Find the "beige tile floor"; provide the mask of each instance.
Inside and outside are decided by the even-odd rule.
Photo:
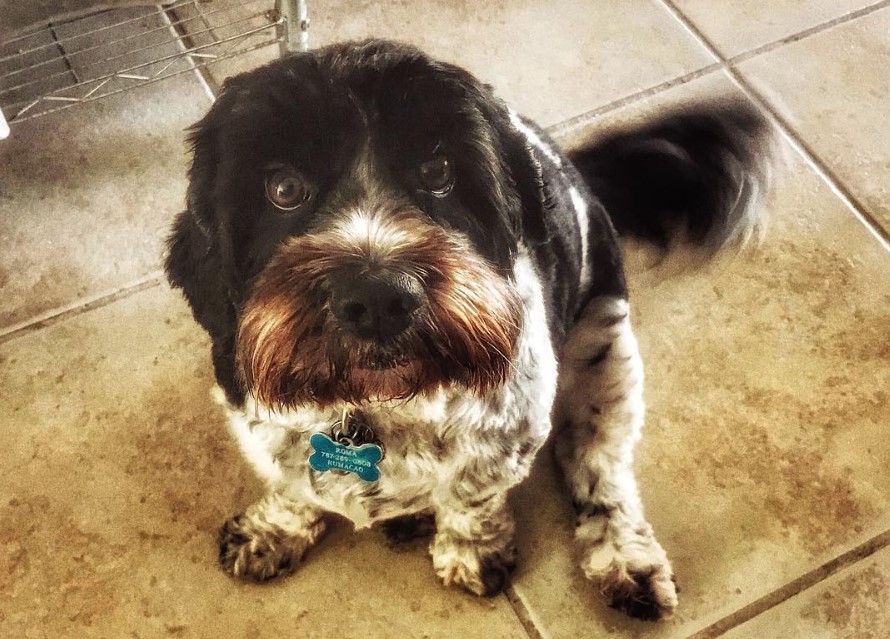
[[[876,638],[890,636],[890,255],[888,251],[890,150],[890,3],[864,0],[739,2],[729,0],[418,2],[333,0],[312,3],[314,44],[379,34],[409,40],[470,68],[569,146],[604,129],[697,96],[740,92],[773,112],[789,140],[789,167],[770,204],[771,229],[758,252],[700,273],[666,278],[640,271],[631,277],[635,322],[647,367],[649,420],[636,462],[648,514],[672,558],[682,588],[677,617],[657,625],[630,621],[606,607],[572,566],[571,518],[545,453],[515,499],[520,514],[522,563],[509,595],[483,601],[438,587],[422,547],[391,551],[378,535],[337,528],[294,577],[267,587],[234,583],[215,568],[214,531],[222,519],[255,498],[260,488],[236,452],[209,397],[211,381],[206,342],[181,299],[157,278],[165,228],[183,201],[185,152],[181,133],[209,104],[196,79],[188,76],[19,125],[0,151],[0,637],[285,637],[572,638],[581,637]],[[216,68],[217,79],[274,57],[273,49]]]

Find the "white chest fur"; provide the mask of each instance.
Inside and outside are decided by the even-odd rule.
[[[360,528],[376,521],[431,509],[440,493],[459,491],[463,482],[468,490],[477,490],[481,481],[487,489],[506,491],[527,475],[532,459],[550,431],[550,414],[556,389],[557,365],[547,326],[541,283],[527,254],[520,254],[514,269],[514,283],[524,305],[524,322],[510,380],[498,390],[480,398],[460,388],[451,387],[404,402],[380,402],[361,406],[361,411],[386,449],[385,457],[379,464],[380,480],[368,484],[355,475],[313,471],[307,462],[312,451],[308,439],[315,432],[329,432],[345,407],[337,406],[322,410],[309,406],[277,412],[249,397],[242,408],[226,404],[229,424],[247,459],[272,490],[315,505],[321,510],[342,514]]]

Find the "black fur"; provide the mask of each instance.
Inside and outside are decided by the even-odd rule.
[[[650,583],[646,574],[631,574],[635,587],[631,594],[615,594],[609,603],[610,607],[623,612],[632,617],[646,621],[656,621],[661,618],[662,612],[652,592]]]
[[[768,129],[754,110],[739,105],[701,106],[665,117],[653,124],[598,140],[571,155],[579,171],[561,154],[558,165],[512,124],[506,106],[484,85],[461,68],[435,61],[411,46],[384,41],[340,44],[308,53],[293,55],[227,81],[216,103],[190,134],[194,155],[189,175],[188,209],[178,217],[170,237],[166,268],[171,284],[182,289],[198,321],[212,338],[215,373],[229,400],[239,405],[245,393],[236,371],[235,350],[239,315],[252,283],[282,241],[323,226],[357,198],[350,176],[359,157],[370,149],[377,177],[439,224],[465,233],[480,253],[507,275],[521,243],[531,250],[544,283],[552,340],[558,345],[589,298],[599,295],[627,296],[617,230],[666,244],[671,234],[685,227],[689,239],[715,249],[751,229],[748,207],[768,173],[757,163]],[[296,215],[281,214],[263,196],[263,170],[272,162],[288,162],[308,176],[318,189],[312,206]],[[416,168],[438,145],[455,162],[455,192],[440,199],[418,188]],[[575,188],[588,205],[588,256],[592,276],[586,288],[580,285],[582,238],[568,189]],[[558,155],[558,149],[543,131],[524,121]]]
[[[587,303],[593,297],[604,295],[626,297],[627,291],[623,267],[623,256],[618,235],[606,210],[578,171],[560,151],[557,143],[533,122],[523,118],[522,122],[559,158],[559,166],[546,154],[526,143],[527,153],[532,163],[539,167],[540,186],[537,202],[526,212],[526,217],[541,216],[544,234],[542,240],[528,242],[534,251],[539,270],[548,286],[547,299],[551,317],[551,333],[557,343],[563,338]],[[581,275],[582,251],[579,229],[570,192],[574,187],[588,206],[588,259],[591,265],[591,280],[585,290],[579,284]]]
[[[483,596],[490,597],[498,595],[506,588],[517,565],[518,553],[516,547],[511,545],[505,552],[484,557],[480,560],[481,564],[480,574],[483,586]]]
[[[421,514],[400,517],[388,520],[382,523],[381,528],[391,547],[397,547],[417,539],[429,539],[436,531],[435,517],[431,514]]]

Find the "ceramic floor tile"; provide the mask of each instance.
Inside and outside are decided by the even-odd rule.
[[[342,40],[385,37],[414,43],[437,57],[460,64],[495,86],[498,92],[510,105],[547,126],[592,108],[711,64],[711,58],[661,4],[653,0],[628,0],[620,4],[585,0],[468,2],[347,0],[335,0],[323,3],[310,3],[310,37],[313,48]],[[211,70],[218,78],[251,68],[260,62],[275,59],[277,49],[271,48],[256,56],[215,65]]]
[[[298,637],[309,639],[336,637],[399,637],[517,639],[526,635],[505,598],[483,600],[439,587],[424,549],[391,552],[376,533],[352,534],[341,525],[314,550],[298,574],[264,587],[228,579],[216,565],[216,529],[224,519],[256,498],[262,490],[233,445],[219,410],[210,399],[209,347],[179,295],[162,286],[0,345],[0,414],[4,415],[0,436],[0,617],[3,636],[29,638],[156,637]]]
[[[674,563],[680,589],[680,607],[674,620],[660,624],[635,623],[606,608],[592,585],[583,580],[571,554],[572,516],[545,456],[532,480],[518,494],[523,563],[514,587],[540,629],[552,639],[615,633],[625,636],[683,637],[710,624],[881,531],[890,523],[890,440],[885,436],[890,417],[890,358],[886,336],[890,328],[890,278],[890,256],[801,160],[794,161],[769,208],[773,220],[764,245],[752,254],[706,272],[660,280],[649,271],[630,277],[632,314],[647,371],[648,426],[636,457],[642,495],[651,522]],[[717,74],[602,119],[584,134],[694,96],[733,92],[732,83]]]
[[[672,0],[670,1],[694,23],[725,57],[731,57],[787,37],[863,8],[877,4],[877,0],[752,0],[741,2],[731,0]]]
[[[46,93],[72,85],[74,81],[51,30],[46,28],[22,37],[0,42],[0,105],[9,120],[11,119],[37,97]],[[36,74],[28,69],[38,70]]]
[[[157,6],[157,2],[153,3],[148,0],[30,0],[26,2],[21,2],[17,0],[5,0],[2,4],[2,21],[0,21],[0,40],[6,40],[15,37],[23,31],[28,31],[52,21],[59,22],[76,18],[91,13],[115,7],[119,8],[133,5],[146,6]],[[161,0],[165,4],[174,0]]]
[[[170,22],[157,7],[149,5],[140,7],[107,11],[81,18],[59,25],[56,29],[72,69],[82,81],[105,77],[110,74],[126,71],[128,75],[151,78],[158,74],[167,74],[191,68],[187,59],[174,59],[182,50],[182,46],[170,26]],[[116,77],[102,91],[134,86],[135,80]]]
[[[890,60],[890,7],[742,63],[740,69],[762,93],[778,105],[800,135],[822,160],[863,203],[885,228],[890,232],[890,136],[887,125],[890,120],[890,75],[887,71]]]
[[[673,560],[681,587],[681,607],[675,620],[655,625],[632,622],[607,608],[574,567],[571,548],[572,518],[546,454],[518,496],[522,559],[514,590],[546,638],[602,635],[679,637],[698,630],[890,526],[889,394],[890,257],[799,159],[772,204],[773,226],[761,250],[720,270],[650,284],[651,273],[632,277],[634,319],[647,367],[649,418],[637,463],[648,515]],[[206,342],[179,297],[159,287],[0,345],[0,587],[0,632],[19,637],[417,637],[516,638],[526,636],[503,597],[485,602],[439,587],[422,548],[394,554],[375,535],[336,528],[295,576],[263,588],[229,581],[215,566],[214,535],[219,522],[254,499],[261,489],[236,452],[209,397],[210,373]],[[183,200],[185,158],[181,130],[204,112],[208,100],[189,76],[131,94],[17,126],[0,147],[0,328],[144,277],[158,268],[163,235]],[[594,2],[390,3],[311,3],[313,44],[375,34],[408,39],[476,71],[521,110],[549,124],[710,63],[707,56],[656,2],[633,0],[633,6]],[[805,139],[877,214],[886,214],[886,155],[881,147],[888,89],[878,62],[887,57],[885,11],[749,61],[742,70],[790,108]],[[796,628],[813,629],[806,637],[883,637],[888,567],[884,552],[733,631],[738,637],[793,637]],[[590,129],[690,95],[733,90],[722,74],[715,74],[598,121]],[[218,68],[219,77],[272,58],[275,48]],[[796,15],[822,21],[827,4],[813,1]],[[738,31],[768,33],[751,16],[739,18]],[[792,4],[771,5],[773,17],[786,15]]]
[[[890,550],[886,549],[863,560],[723,635],[724,639],[883,639],[890,634]]]
[[[11,126],[13,135],[0,145],[0,330],[84,298],[113,290],[158,270],[165,236],[174,215],[184,206],[186,153],[183,129],[201,117],[210,102],[192,75],[185,76]]]

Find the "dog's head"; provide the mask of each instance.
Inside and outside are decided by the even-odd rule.
[[[521,306],[510,279],[521,232],[523,197],[516,184],[532,182],[510,160],[520,146],[503,105],[477,80],[459,68],[437,62],[404,45],[379,41],[336,46],[286,58],[228,81],[214,106],[190,134],[194,152],[186,210],[174,231],[167,266],[172,282],[184,289],[197,318],[213,337],[217,372],[237,369],[247,390],[267,404],[282,406],[406,398],[445,384],[460,384],[481,393],[503,382],[509,374],[522,319]]]

